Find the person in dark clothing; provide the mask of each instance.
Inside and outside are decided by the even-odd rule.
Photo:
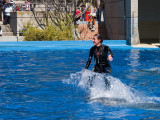
[[[95,60],[96,60],[96,63],[93,69],[94,72],[103,73],[110,73],[111,71],[111,66],[109,62],[110,61],[114,60],[113,59],[113,54],[111,50],[108,46],[102,44],[103,40],[101,36],[99,35],[101,34],[95,34],[93,38],[93,42],[94,46],[90,49],[89,57],[85,67],[87,69],[89,68],[93,55]]]
[[[6,21],[6,12],[5,11],[8,6],[7,3],[9,2],[5,3],[7,2],[4,2],[3,9],[3,24],[7,23],[6,22],[5,19]]]
[[[86,8],[86,4],[85,0],[83,0],[83,2],[81,6],[81,10],[83,14],[82,15],[82,20],[85,21],[86,19],[86,14],[85,10]],[[84,14],[84,12],[85,12],[85,13]]]
[[[0,36],[2,36],[2,29],[0,25]]]
[[[93,37],[93,42],[94,46],[90,49],[89,57],[87,62],[85,68],[88,69],[91,63],[92,59],[93,55],[94,56],[94,60],[96,60],[96,63],[93,69],[94,72],[101,73],[105,73],[109,74],[111,71],[111,66],[109,62],[110,61],[114,60],[113,59],[113,54],[111,50],[108,46],[102,44],[103,40],[101,36],[99,35],[101,34],[95,34]],[[108,89],[110,87],[110,83],[105,77],[105,83]],[[91,87],[92,86],[92,82],[95,76],[93,76],[93,77],[89,79],[89,83]]]

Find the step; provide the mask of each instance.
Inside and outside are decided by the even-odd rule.
[[[92,40],[93,36],[98,33],[101,34],[101,35],[103,39],[107,39],[107,32],[105,24],[100,22],[101,23],[97,22],[96,23],[96,30],[95,31],[91,31],[88,27],[88,22],[81,21],[80,23],[79,21],[78,30],[81,37],[79,38],[82,40]]]
[[[82,32],[80,33],[85,32],[93,32],[87,27],[89,26],[84,27],[80,26],[78,28],[79,32]],[[96,26],[96,28],[95,32],[105,32],[106,30],[105,26],[101,27]]]
[[[0,26],[4,24],[2,23],[4,22],[0,21]]]
[[[2,36],[14,36],[13,33],[14,32],[3,32],[2,30]]]
[[[93,36],[97,33],[93,34],[82,34],[79,36],[83,37],[86,37],[93,38]],[[105,34],[101,34],[101,36],[106,38],[108,36]]]
[[[11,30],[10,25],[1,25],[2,31],[3,32],[12,32],[12,28]]]
[[[83,30],[85,31],[79,30],[79,33],[83,34],[84,32],[84,34],[89,33],[87,34],[98,33],[102,33],[100,34],[106,33],[106,30],[96,30],[94,31],[88,30],[87,31]]]
[[[85,31],[81,32],[79,31],[80,34],[93,34],[98,33],[100,32],[96,31],[92,32],[93,31],[83,32]]]
[[[89,34],[93,35],[97,33],[100,33],[102,35],[106,35],[108,33],[106,31],[100,32],[96,31],[90,32],[91,31],[87,32],[79,32],[79,34],[84,35]]]
[[[13,41],[17,41],[17,37],[15,36],[0,36],[0,42],[6,42]]]
[[[94,33],[92,34],[80,34],[80,36],[92,36],[92,37],[96,34],[98,33]],[[103,34],[100,35],[102,36],[107,36],[107,33]]]

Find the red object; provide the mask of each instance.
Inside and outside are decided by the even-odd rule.
[[[77,10],[76,13],[77,16],[80,12],[81,14],[81,12]]]
[[[78,10],[76,12],[76,16],[82,12]],[[83,16],[78,16],[81,17]]]
[[[18,6],[16,6],[16,11],[20,11],[20,7]]]
[[[88,21],[91,11],[86,11],[86,21]]]

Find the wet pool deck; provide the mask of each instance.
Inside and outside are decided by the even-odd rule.
[[[155,44],[141,44],[143,43],[136,45],[132,45],[133,48],[154,48],[152,49],[156,48],[155,49],[160,47],[157,46],[160,46],[160,44],[159,43]]]
[[[14,47],[14,48],[19,47],[23,47],[31,49],[31,48],[37,49],[35,48],[42,49],[75,49],[90,49],[91,46],[93,46],[93,44],[91,40],[85,41],[74,40],[72,41],[25,41],[21,40],[24,38],[20,37],[18,38],[14,36],[14,37],[12,36],[8,37],[0,36],[0,50],[5,47],[5,48],[10,49]],[[127,40],[104,40],[103,44],[105,44],[111,47],[111,49],[152,49],[159,50],[160,45],[159,43],[153,44],[145,44],[131,45],[133,46],[127,45]]]

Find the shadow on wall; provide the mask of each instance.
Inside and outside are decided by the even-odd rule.
[[[138,18],[139,34],[141,43],[160,43],[160,14],[159,16],[160,11],[159,7],[160,3],[160,0],[152,0],[152,2],[149,0],[139,0],[138,3],[139,7],[138,5],[138,10],[139,14],[138,12],[139,17]]]

